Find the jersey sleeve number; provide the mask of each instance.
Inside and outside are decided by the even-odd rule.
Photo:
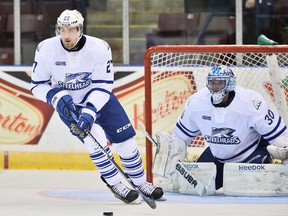
[[[106,72],[109,73],[111,72],[111,67],[113,62],[111,61],[113,60],[111,60],[107,61],[107,63]]]
[[[38,63],[35,61],[33,63],[33,70],[32,70],[34,74],[35,70],[35,69]]]
[[[268,112],[265,116],[265,120],[269,122],[268,123],[270,126],[273,122],[275,116],[273,112],[269,109],[268,108]]]

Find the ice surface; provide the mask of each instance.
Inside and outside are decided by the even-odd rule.
[[[225,197],[221,193],[215,196],[209,196],[203,197],[179,194],[175,193],[165,193],[166,201],[158,201],[156,210],[151,209],[143,200],[141,205],[127,205],[116,199],[106,187],[100,179],[97,171],[36,170],[35,170],[2,170],[0,173],[0,216],[7,216],[80,216],[102,216],[104,212],[113,212],[113,216],[142,216],[146,215],[169,216],[195,215],[200,216],[282,216],[288,216],[288,197]]]

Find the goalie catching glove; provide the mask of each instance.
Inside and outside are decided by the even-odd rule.
[[[267,150],[271,156],[273,162],[276,163],[288,163],[288,139],[287,137],[282,135],[283,136],[277,137],[273,144],[274,145],[271,145],[267,146]]]

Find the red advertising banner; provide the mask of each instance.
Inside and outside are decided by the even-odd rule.
[[[5,79],[0,78],[0,144],[37,144],[47,125],[50,119],[54,109],[45,103],[35,98],[30,91],[18,85],[14,84],[15,78],[11,76],[11,79]]]

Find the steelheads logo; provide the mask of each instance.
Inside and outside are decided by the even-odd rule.
[[[241,143],[241,142],[238,136],[233,135],[233,134],[235,131],[235,130],[231,128],[227,128],[223,127],[224,128],[218,128],[212,127],[212,130],[210,135],[205,135],[205,140],[209,143],[225,145],[236,145]]]

